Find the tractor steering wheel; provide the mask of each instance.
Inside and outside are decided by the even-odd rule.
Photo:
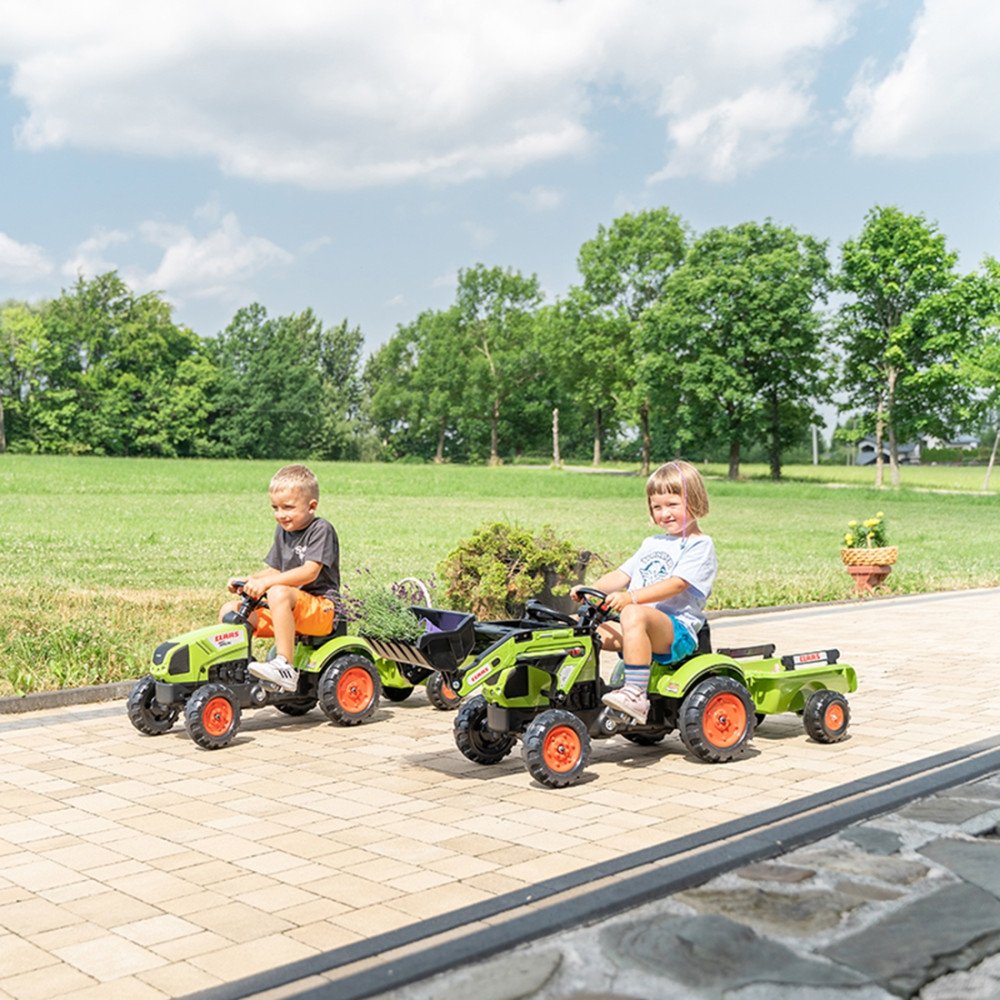
[[[250,614],[257,608],[267,603],[264,597],[255,598],[244,592],[242,589],[246,582],[245,580],[234,580],[233,584],[240,599],[240,604],[234,613],[240,621],[246,622]]]
[[[574,587],[574,598],[584,605],[580,615],[580,623],[588,625],[599,624],[609,620],[617,619],[617,614],[606,606],[607,594],[594,588],[583,586]]]

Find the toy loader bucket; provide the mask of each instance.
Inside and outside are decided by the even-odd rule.
[[[427,623],[428,631],[414,642],[399,640],[365,637],[375,652],[384,659],[403,664],[409,664],[446,672],[454,671],[472,652],[474,641],[474,615],[458,612],[413,606],[409,609],[420,619]]]

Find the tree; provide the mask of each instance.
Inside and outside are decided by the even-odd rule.
[[[941,321],[949,313],[949,292],[954,288],[956,255],[947,249],[945,237],[921,215],[907,215],[896,207],[875,207],[868,213],[860,236],[843,244],[837,287],[854,298],[838,310],[838,337],[844,351],[841,385],[850,403],[875,420],[876,486],[884,485],[883,440],[888,437],[892,485],[899,484],[899,430],[915,429],[915,416],[939,410],[946,397],[936,376],[944,373],[940,363],[950,364],[962,335]]]
[[[533,326],[532,313],[541,303],[541,293],[536,275],[526,278],[518,272],[480,264],[459,272],[456,306],[459,334],[477,363],[471,366],[471,387],[485,407],[490,430],[489,461],[491,465],[499,464],[499,433],[501,414],[509,396],[539,372],[536,350],[532,349]]]
[[[605,405],[613,400],[625,404],[637,415],[640,427],[643,471],[648,472],[650,465],[650,396],[647,383],[636,377],[636,349],[637,323],[644,312],[662,299],[670,274],[683,258],[687,239],[685,228],[679,217],[664,207],[633,214],[627,213],[615,220],[608,229],[600,225],[596,236],[581,246],[577,265],[583,279],[582,294],[572,296],[580,319],[578,340],[582,358],[589,368],[589,377],[580,384],[594,410],[594,464],[600,464]]]
[[[239,457],[286,458],[294,456],[325,459],[346,457],[350,449],[350,438],[360,399],[359,373],[361,334],[344,323],[328,331],[310,309],[294,315],[269,318],[264,307],[257,303],[239,310],[213,346],[213,354],[220,371],[219,405],[215,433],[225,453]]]
[[[677,445],[694,441],[694,426],[716,431],[728,445],[729,478],[738,478],[742,447],[763,423],[769,437],[772,477],[780,477],[780,448],[812,415],[811,400],[823,390],[822,322],[814,307],[825,298],[829,269],[824,244],[768,221],[711,229],[694,241],[685,259],[668,280],[661,302],[647,313],[640,327],[640,352],[645,356],[644,376],[657,398],[670,399],[678,418]]]

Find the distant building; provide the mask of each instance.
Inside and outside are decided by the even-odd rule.
[[[861,466],[875,464],[877,459],[876,441],[872,438],[865,438],[859,442],[856,464]],[[899,464],[920,464],[920,446],[919,442],[902,444],[897,446]],[[887,443],[883,441],[882,453],[884,463],[890,463],[890,455]]]

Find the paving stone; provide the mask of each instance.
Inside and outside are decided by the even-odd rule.
[[[845,850],[833,841],[826,845],[801,849],[787,856],[786,862],[811,866],[817,870],[824,870],[873,879],[892,884],[913,884],[926,875],[929,868],[918,861],[889,856],[875,856],[859,850]]]
[[[968,969],[986,957],[1000,951],[1000,904],[994,896],[974,886],[962,884],[947,887],[903,906],[858,932],[823,949],[820,953],[871,978],[899,996],[912,996],[925,984],[947,973]]]
[[[812,869],[769,862],[763,862],[745,866],[735,870],[733,874],[745,879],[757,881],[772,881],[784,883],[797,883],[813,878],[816,872]]]
[[[562,962],[561,951],[553,950],[540,952],[519,952],[478,964],[470,968],[464,968],[437,978],[426,984],[435,1000],[525,1000],[538,992],[558,971]],[[399,995],[397,990],[383,995],[385,999]],[[419,995],[424,995],[425,989],[418,987]]]
[[[870,854],[891,855],[897,853],[902,845],[902,839],[897,833],[869,824],[863,824],[841,831],[840,836],[852,842]]]
[[[835,882],[835,889],[839,892],[856,898],[862,901],[887,901],[897,899],[904,895],[904,889],[889,886],[845,880]]]
[[[996,811],[996,806],[979,801],[960,798],[956,796],[940,796],[936,795],[913,803],[900,810],[899,815],[906,819],[952,826],[960,824],[979,816]]]
[[[639,922],[629,922],[606,927],[600,932],[601,943],[616,965],[623,968],[638,966],[654,976],[676,981],[706,997],[722,997],[726,991],[755,983],[781,984],[802,988],[822,987],[831,989],[862,985],[867,979],[852,970],[801,957],[788,948],[756,933],[750,928],[724,917],[663,915]],[[667,995],[661,991],[649,995]]]
[[[818,931],[835,927],[840,923],[842,915],[860,906],[863,900],[857,897],[826,890],[815,890],[784,892],[760,888],[719,888],[705,887],[676,894],[673,898],[703,913],[712,913],[730,917],[782,935],[814,934]]]
[[[973,884],[1000,898],[1000,842],[983,840],[969,841],[956,838],[942,838],[920,847],[920,853],[948,869],[964,880]]]
[[[1000,994],[1000,956],[992,956],[967,972],[961,972],[947,975],[926,986],[920,993],[920,1000],[995,1000]]]

